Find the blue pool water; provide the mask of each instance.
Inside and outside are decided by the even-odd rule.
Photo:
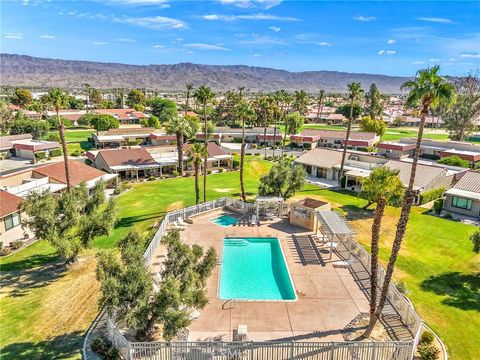
[[[227,227],[233,225],[237,222],[237,219],[234,217],[227,215],[222,215],[218,217],[211,220],[210,221],[218,225],[223,227]]]
[[[294,290],[280,245],[278,238],[225,238],[223,242],[223,250],[221,270],[220,289],[219,298],[224,299],[263,300],[295,300],[296,296]]]

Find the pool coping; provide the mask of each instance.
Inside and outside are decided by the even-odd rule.
[[[221,259],[217,287],[217,297],[218,299],[226,302],[230,301],[239,302],[272,302],[276,303],[291,302],[295,302],[299,300],[296,289],[295,284],[291,275],[290,271],[285,255],[280,238],[276,237],[269,237],[239,236],[225,236],[222,240],[222,244],[220,258]],[[294,299],[278,300],[272,300],[250,299],[243,299],[231,298],[225,299],[220,297],[221,280],[223,260],[224,239],[247,239],[249,238],[264,239],[277,239],[280,249],[290,282],[295,297]]]

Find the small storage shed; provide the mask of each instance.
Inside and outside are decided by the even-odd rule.
[[[298,201],[294,203],[290,204],[290,216],[289,218],[290,224],[294,225],[316,232],[318,227],[317,222],[316,215],[316,211],[327,211],[331,209],[330,204],[319,200],[307,197]]]

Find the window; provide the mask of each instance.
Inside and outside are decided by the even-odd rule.
[[[7,216],[4,218],[5,224],[5,229],[8,230],[19,225],[20,225],[20,215],[17,211],[17,213],[11,214]]]
[[[386,153],[388,154],[392,153],[392,150],[390,149],[386,149]]]
[[[472,206],[472,201],[471,199],[467,199],[456,197],[454,196],[452,199],[452,207],[454,207],[462,209],[471,210]]]

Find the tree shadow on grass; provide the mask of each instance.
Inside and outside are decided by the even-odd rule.
[[[436,276],[432,276],[422,282],[420,286],[422,290],[433,292],[438,295],[446,296],[446,298],[442,300],[442,304],[458,308],[464,310],[471,310],[480,311],[480,273],[474,274],[468,274],[457,272],[449,272]]]
[[[57,336],[44,341],[34,342],[19,342],[10,344],[2,347],[0,354],[0,357],[5,360],[16,359],[54,360],[61,359],[70,358],[76,355],[80,355],[80,351],[83,337],[83,332],[76,331],[71,333]]]
[[[56,259],[58,260],[49,264],[39,268],[37,267],[24,270],[14,271],[2,272],[0,278],[0,294],[4,294],[13,297],[19,297],[27,295],[31,291],[38,288],[44,287],[64,276],[68,268],[61,259]]]
[[[357,220],[369,219],[373,219],[374,214],[373,210],[369,208],[369,209],[364,210],[363,208],[353,205],[344,205],[340,207],[340,208],[345,215],[345,218],[350,221]]]
[[[0,272],[25,270],[45,265],[45,264],[54,262],[59,259],[55,253],[49,254],[39,254],[31,255],[21,260],[11,262],[4,264],[0,265]]]
[[[134,225],[135,223],[153,219],[160,219],[164,217],[165,213],[164,211],[160,212],[154,213],[149,214],[133,216],[126,217],[122,217],[117,223],[115,227],[117,228],[122,227],[130,227]]]

